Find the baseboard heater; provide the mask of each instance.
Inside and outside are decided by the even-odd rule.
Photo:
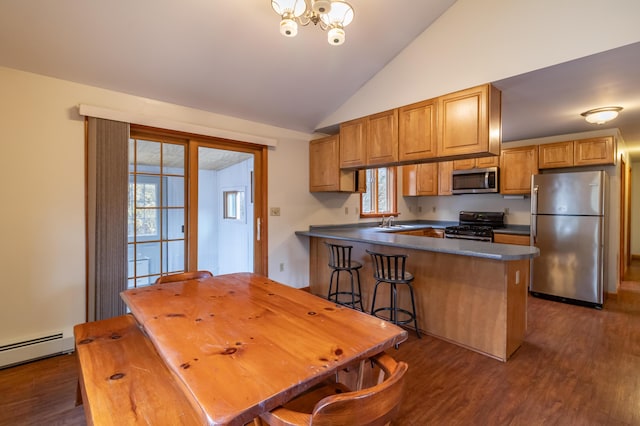
[[[64,338],[62,332],[52,334],[9,344],[0,346],[0,369],[10,367],[19,364],[50,356],[73,351],[74,343],[72,337]]]

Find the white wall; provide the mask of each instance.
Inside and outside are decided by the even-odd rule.
[[[269,190],[284,212],[281,223],[276,222],[270,232],[274,242],[269,248],[270,255],[278,259],[281,252],[292,253],[293,231],[303,224],[303,219],[323,207],[309,195],[307,184],[307,145],[310,135],[132,96],[124,94],[0,67],[0,129],[2,136],[0,148],[0,198],[4,201],[0,210],[0,269],[3,277],[0,283],[0,346],[62,330],[65,338],[72,337],[72,326],[85,321],[85,303],[84,120],[77,112],[77,105],[81,103],[157,117],[264,137],[284,141],[269,152]],[[287,268],[280,276],[282,281],[300,286],[306,283],[307,260],[304,253],[296,253],[293,259],[305,258],[296,263],[286,260]],[[293,168],[300,177],[293,180],[286,170]],[[303,158],[301,162],[290,159]]]

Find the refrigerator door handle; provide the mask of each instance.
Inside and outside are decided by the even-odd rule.
[[[532,189],[531,211],[532,215],[532,227],[531,234],[532,242],[535,246],[537,235],[537,219],[538,221],[537,212],[538,194],[539,186],[535,184]]]

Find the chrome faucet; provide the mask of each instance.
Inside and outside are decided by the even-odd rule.
[[[393,216],[388,216],[390,217],[386,218],[383,216],[382,215],[382,220],[379,226],[383,228],[390,227],[392,226],[393,222]]]

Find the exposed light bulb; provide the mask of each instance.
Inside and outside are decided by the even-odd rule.
[[[344,43],[345,41],[345,32],[342,28],[338,27],[333,27],[335,28],[331,28],[328,32],[328,40],[329,44],[334,45],[340,45]]]
[[[297,34],[298,30],[298,26],[296,22],[292,19],[288,18],[285,18],[281,20],[280,25],[280,33],[285,36],[288,37],[295,37]]]
[[[326,14],[330,12],[331,8],[331,1],[327,0],[316,0],[312,2],[312,10],[317,13],[320,14]]]

